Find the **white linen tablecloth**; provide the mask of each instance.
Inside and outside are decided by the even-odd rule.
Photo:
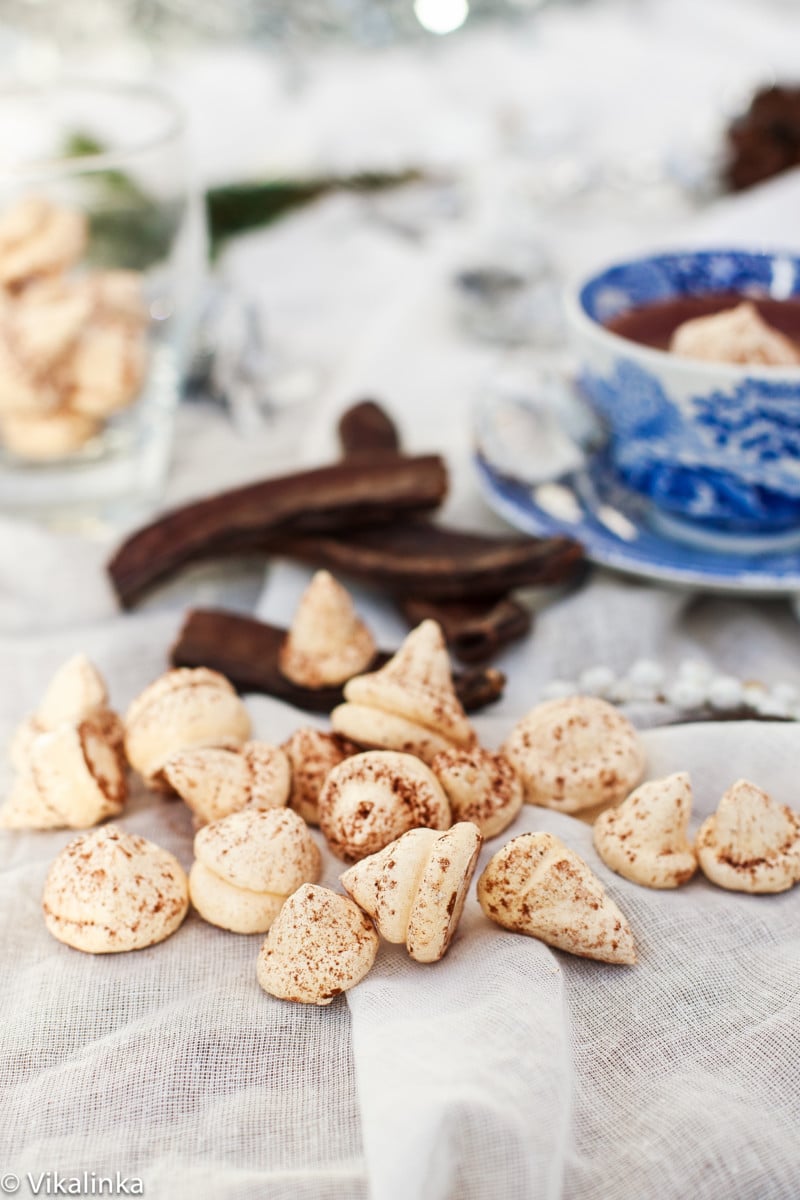
[[[146,1196],[336,1200],[531,1200],[729,1200],[794,1200],[799,1190],[800,889],[780,897],[737,897],[698,879],[675,894],[647,892],[611,874],[596,858],[587,826],[574,819],[527,807],[513,830],[551,829],[587,858],[631,920],[641,956],[636,968],[616,968],[570,958],[488,924],[472,898],[446,960],[426,969],[384,945],[371,975],[353,992],[320,1010],[275,1002],[257,988],[254,965],[260,940],[214,930],[193,914],[168,942],[136,954],[91,958],[51,940],[38,905],[47,867],[70,834],[3,834],[0,879],[3,1035],[0,1045],[0,1176],[54,1174],[119,1172],[142,1179]],[[375,60],[360,83],[338,52],[288,98],[271,67],[246,50],[175,66],[175,83],[201,120],[207,178],[311,162],[335,167],[407,165],[410,157],[441,167],[450,152],[468,183],[466,212],[408,236],[363,198],[335,196],[231,247],[219,266],[227,280],[256,300],[286,361],[314,368],[321,385],[316,399],[277,415],[259,432],[240,437],[221,411],[199,403],[181,410],[169,502],[333,455],[335,415],[353,399],[375,394],[395,413],[409,449],[444,449],[454,474],[446,515],[460,524],[498,528],[478,497],[470,466],[470,411],[497,367],[497,352],[467,340],[454,321],[450,278],[505,212],[509,192],[530,181],[551,121],[571,124],[578,149],[626,162],[656,141],[662,149],[700,101],[793,63],[798,45],[787,5],[672,3],[553,9],[529,36],[477,35],[428,54],[412,68],[405,49]],[[118,709],[162,670],[186,604],[226,604],[286,623],[309,573],[282,563],[267,571],[245,562],[193,569],[131,614],[120,615],[102,569],[109,546],[0,519],[0,741],[35,706],[51,673],[70,654],[83,649],[105,674]],[[601,663],[623,672],[642,655],[673,667],[684,657],[702,658],[741,678],[800,681],[797,623],[787,602],[702,597],[597,573],[586,587],[538,612],[533,637],[499,656],[510,681],[502,701],[475,722],[485,743],[496,746],[549,680]],[[603,205],[530,211],[562,274],[652,240],[799,240],[797,176],[717,208],[691,230],[685,204],[627,210],[624,188]],[[650,776],[690,769],[696,792],[695,826],[742,774],[795,806],[800,727],[744,723],[665,728],[645,732]],[[184,806],[138,791],[120,823],[168,847],[189,867],[193,828]],[[277,743],[307,718],[270,699],[248,697],[258,735]],[[397,642],[404,627],[391,607],[357,588],[359,602],[381,642]],[[358,122],[365,88],[375,99],[373,117]],[[325,854],[325,880],[334,887],[339,866]],[[516,161],[529,143],[532,157],[520,176]],[[686,49],[686,22],[693,22],[696,50]]]

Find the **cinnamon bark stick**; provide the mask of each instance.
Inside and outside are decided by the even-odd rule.
[[[340,418],[338,432],[343,457],[347,460],[378,455],[385,456],[399,455],[401,451],[399,433],[391,418],[381,406],[372,400],[365,400],[350,407]]]
[[[463,601],[444,601],[407,597],[400,601],[399,608],[412,627],[427,618],[435,619],[440,625],[451,652],[462,661],[476,662],[486,660],[508,643],[527,634],[532,624],[532,612],[509,595]],[[398,454],[401,446],[399,433],[388,413],[374,401],[366,400],[354,405],[341,416],[338,431],[343,458]]]
[[[439,623],[449,647],[460,660],[466,662],[481,662],[492,656],[508,643],[524,636],[529,632],[532,622],[532,610],[506,595],[477,601],[433,601],[411,597],[404,598],[399,603],[399,608],[412,627],[427,619],[434,619]]]
[[[372,584],[397,597],[443,601],[470,601],[480,597],[493,599],[519,587],[570,583],[584,567],[581,545],[565,537],[542,539],[477,535],[419,521],[403,521],[378,529],[362,529],[343,534],[274,535],[268,543],[271,551]]]
[[[341,530],[390,521],[431,510],[440,504],[448,488],[445,464],[439,456],[397,457],[389,461],[344,463],[270,479],[233,490],[172,510],[128,538],[115,553],[107,569],[122,604],[128,607],[155,582],[170,576],[186,563],[270,547],[278,534],[291,543],[292,536]]]
[[[286,630],[245,616],[220,610],[196,609],[188,612],[170,656],[172,665],[190,667],[205,666],[223,673],[239,691],[269,694],[306,711],[326,713],[343,701],[343,688],[306,689],[293,683],[281,674],[278,664],[279,650],[286,636]],[[506,680],[500,671],[473,669],[453,675],[455,686],[465,708],[472,711],[486,706],[499,698]],[[388,651],[377,654],[370,669],[376,669],[390,658]]]

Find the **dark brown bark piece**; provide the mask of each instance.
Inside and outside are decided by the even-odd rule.
[[[342,688],[309,689],[300,687],[284,677],[278,667],[279,652],[287,630],[242,615],[213,609],[196,609],[188,612],[171,655],[172,666],[196,667],[203,666],[222,672],[239,691],[269,694],[306,711],[325,713],[344,701]],[[473,669],[453,676],[456,689],[466,710],[472,711],[485,706],[500,698],[506,678],[497,670]],[[391,654],[383,652],[377,655],[371,667],[375,669],[387,661]]]
[[[584,564],[582,546],[566,537],[539,539],[472,534],[419,521],[403,521],[378,529],[360,529],[346,535],[324,534],[276,536],[269,541],[271,551],[369,583],[395,596],[431,600],[472,600],[478,597],[496,597],[518,587],[563,584],[576,579]]]
[[[412,627],[427,619],[435,619],[441,627],[450,650],[463,662],[482,662],[510,642],[526,635],[532,626],[532,612],[527,608],[507,595],[472,601],[434,601],[415,598],[403,598],[398,606]]]
[[[447,492],[446,468],[440,456],[419,456],[372,462],[344,463],[278,477],[230,490],[170,511],[124,541],[108,565],[109,574],[122,604],[128,607],[155,582],[170,576],[186,563],[271,547],[270,537],[348,530],[369,524],[393,521],[438,507]]]
[[[366,400],[354,405],[343,413],[338,426],[342,457],[347,460],[362,458],[376,455],[386,457],[401,454],[399,433],[391,418],[382,407],[372,400]]]

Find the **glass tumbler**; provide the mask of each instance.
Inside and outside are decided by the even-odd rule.
[[[0,88],[0,513],[38,517],[52,524],[88,530],[137,520],[158,500],[169,465],[175,410],[205,275],[206,241],[203,207],[191,181],[182,115],[170,97],[151,87],[77,83],[45,87]]]

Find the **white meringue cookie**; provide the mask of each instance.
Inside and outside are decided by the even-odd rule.
[[[454,820],[472,822],[479,828],[484,838],[492,838],[509,826],[519,813],[523,803],[522,785],[512,765],[503,755],[477,748],[466,751],[451,749],[436,755],[431,764],[431,769],[440,781],[449,800]]]
[[[800,816],[790,808],[777,805],[767,793],[743,778],[736,782],[723,796],[716,812],[703,823],[697,835],[696,848],[700,866],[707,878],[722,888],[754,894],[775,893],[787,890],[800,881]]]
[[[586,863],[554,835],[547,833],[527,833],[514,838],[491,858],[478,882],[478,898],[485,915],[506,929],[530,935],[568,953],[610,963],[633,964],[637,960],[633,935],[626,919]]]
[[[20,459],[33,462],[46,462],[68,457],[78,452],[99,432],[100,426],[96,421],[85,415],[66,408],[60,408],[45,412],[7,412],[0,414],[0,439],[10,453]]]
[[[677,887],[691,879],[697,868],[697,859],[687,834],[692,804],[692,792],[688,773],[681,772],[660,780],[644,783],[617,807],[601,813],[594,824],[594,844],[600,856],[610,869],[637,884],[656,889]]]
[[[282,750],[263,742],[248,742],[239,750],[202,747],[178,752],[163,765],[164,779],[193,812],[200,824],[219,820],[243,809],[267,810],[285,806],[289,798],[291,777],[289,760]]]
[[[375,656],[376,646],[370,631],[357,615],[351,596],[328,571],[321,570],[316,572],[302,597],[288,634],[279,654],[280,671],[290,680],[300,686],[314,689],[338,685],[367,669]]]
[[[169,760],[182,751],[204,747],[238,749],[248,740],[251,728],[246,708],[227,679],[217,672],[204,668],[178,668],[168,672],[148,686],[131,704],[125,719],[125,748],[129,762],[151,786],[166,788],[162,770]]]
[[[331,718],[334,729],[359,745],[414,753],[428,763],[438,753],[451,747],[469,748],[476,744],[476,737],[454,690],[447,650],[440,626],[434,620],[425,620],[411,632],[393,658],[379,671],[351,678],[344,686],[345,703],[334,709]]]
[[[442,834],[427,828],[411,829],[381,851],[359,862],[340,877],[345,890],[374,921],[379,932],[387,941],[397,944],[405,943],[409,955],[420,963],[438,962],[447,951],[457,928],[482,841],[479,829],[470,822],[461,822]]]
[[[196,836],[194,846],[196,859],[189,876],[190,899],[205,921],[231,931],[246,934],[267,931],[289,895],[304,883],[315,883],[321,874],[321,855],[303,819],[289,809],[265,811],[251,809],[237,812],[202,829]]]
[[[619,803],[640,781],[644,773],[645,757],[639,738],[632,724],[610,704],[596,697],[575,696],[547,701],[537,706],[518,722],[502,749],[521,778],[528,803],[573,813],[602,804]]]
[[[6,339],[28,375],[36,379],[39,387],[42,380],[65,356],[73,346],[90,318],[90,303],[84,289],[59,277],[32,285],[9,307],[6,325]]]
[[[380,850],[408,830],[422,826],[444,831],[451,823],[450,809],[446,796],[434,774],[423,762],[414,756],[390,751],[371,751],[347,759],[329,773],[319,797],[320,826],[333,853],[348,862],[357,861]]]
[[[764,320],[755,305],[749,301],[743,301],[734,308],[684,321],[673,333],[669,348],[672,353],[694,359],[715,362],[788,366],[800,364],[800,352],[791,340]]]
[[[60,394],[51,379],[38,380],[26,370],[12,347],[9,335],[8,320],[0,321],[0,415],[7,417],[14,415],[39,415],[57,411],[60,403]]]
[[[8,209],[0,217],[0,283],[7,287],[20,285],[40,276],[61,272],[78,261],[84,252],[87,241],[87,221],[82,213],[56,205],[42,197],[30,196],[24,198]]]
[[[42,902],[46,926],[56,939],[78,950],[94,954],[123,952],[144,948],[165,939],[179,927],[188,909],[188,886],[185,872],[172,854],[141,837],[126,833],[111,824],[101,829],[74,839],[61,852],[52,864],[45,883]]]
[[[36,711],[36,718],[44,729],[52,729],[64,723],[84,720],[108,708],[108,695],[105,682],[97,669],[83,653],[78,653],[66,661],[53,676]]]
[[[93,317],[102,321],[123,321],[135,328],[141,328],[148,322],[149,316],[144,290],[144,280],[142,274],[134,270],[120,269],[92,271],[81,280],[93,313]]]
[[[287,899],[261,947],[257,965],[257,980],[263,990],[280,999],[323,1006],[362,980],[373,965],[379,943],[378,936],[370,920],[352,900],[310,883],[302,886]]]
[[[25,763],[0,814],[0,826],[16,829],[87,828],[121,812],[128,792],[117,744],[108,737],[102,723],[89,719],[77,725],[64,724],[52,731],[39,734],[31,742]]]
[[[141,389],[147,363],[146,344],[141,334],[122,322],[88,326],[84,329],[69,357],[63,372],[63,382],[68,391],[68,402],[71,410],[94,419],[106,418],[131,404]]]
[[[319,825],[318,801],[320,792],[330,771],[345,759],[361,752],[357,746],[339,735],[320,731],[310,727],[301,727],[280,747],[287,755],[291,769],[291,787],[289,804],[308,824]]]
[[[118,719],[108,708],[108,697],[105,682],[97,669],[84,654],[78,653],[61,665],[51,680],[35,713],[21,724],[13,736],[9,749],[9,755],[13,766],[19,771],[25,766],[33,739],[41,733],[52,730],[65,723],[78,724],[85,720],[107,714],[109,737],[118,743],[120,737],[119,727],[114,732]]]

